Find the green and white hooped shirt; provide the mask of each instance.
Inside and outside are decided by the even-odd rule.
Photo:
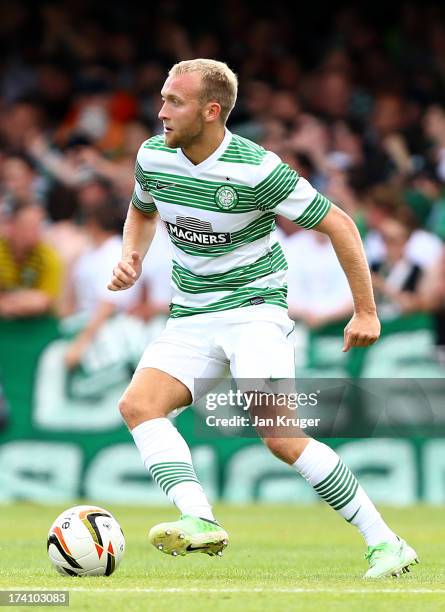
[[[280,160],[277,155],[250,141],[227,131],[222,143],[212,155],[198,165],[194,165],[179,149],[167,148],[163,135],[152,137],[143,143],[138,152],[135,170],[135,187],[131,203],[139,210],[146,213],[158,211],[167,228],[171,240],[173,264],[171,318],[267,303],[287,308],[286,260],[279,243],[274,234],[276,214],[280,214],[305,228],[312,228],[322,220],[329,210],[331,203],[294,170]]]

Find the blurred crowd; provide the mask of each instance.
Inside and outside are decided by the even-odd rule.
[[[77,1],[29,3],[19,0],[13,4],[0,1],[0,318],[16,318],[55,312],[62,317],[79,311],[88,314],[88,325],[72,344],[66,356],[67,366],[74,367],[101,325],[116,311],[128,312],[147,321],[168,313],[170,257],[167,237],[161,223],[144,267],[142,282],[132,291],[112,295],[105,287],[120,252],[122,224],[134,184],[134,160],[141,142],[162,130],[157,115],[160,105],[160,89],[170,66],[178,60],[207,56],[227,61],[240,77],[240,95],[228,128],[271,149],[355,219],[363,238],[382,320],[414,312],[432,312],[437,322],[437,345],[445,345],[445,80],[445,15],[441,5],[393,4],[383,17],[350,5],[315,17],[295,3],[278,0],[270,4],[224,0],[205,15],[201,7],[169,0],[133,10],[120,1],[94,2]],[[278,233],[289,260],[289,304],[292,317],[313,329],[350,316],[352,305],[348,284],[326,237],[299,229],[280,217]]]

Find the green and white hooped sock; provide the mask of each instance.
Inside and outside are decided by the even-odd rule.
[[[189,448],[184,439],[168,418],[156,418],[144,422],[134,428],[131,432],[144,464],[153,478],[172,502],[177,506],[181,513],[208,519],[214,521],[212,510],[202,487],[195,473]]]
[[[293,466],[324,500],[346,520],[357,527],[369,546],[373,546],[382,542],[398,542],[397,537],[394,533],[386,524],[370,499],[353,474],[337,454],[327,445],[311,439]]]

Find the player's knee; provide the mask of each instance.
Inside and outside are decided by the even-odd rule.
[[[150,418],[150,403],[146,401],[142,402],[140,398],[130,393],[126,392],[119,402],[118,407],[122,417],[130,428],[141,422]]]
[[[125,393],[118,403],[118,407],[121,415],[125,422],[128,422],[134,414],[135,410],[135,405]]]

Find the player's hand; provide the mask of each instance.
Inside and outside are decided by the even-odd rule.
[[[366,313],[355,313],[344,329],[344,344],[342,350],[343,352],[347,352],[351,347],[364,347],[369,346],[376,342],[380,335],[380,322],[376,314]]]
[[[128,260],[121,260],[114,269],[111,281],[108,285],[108,289],[112,291],[118,291],[127,289],[133,286],[139,277],[142,271],[142,260],[140,254],[134,250]]]

